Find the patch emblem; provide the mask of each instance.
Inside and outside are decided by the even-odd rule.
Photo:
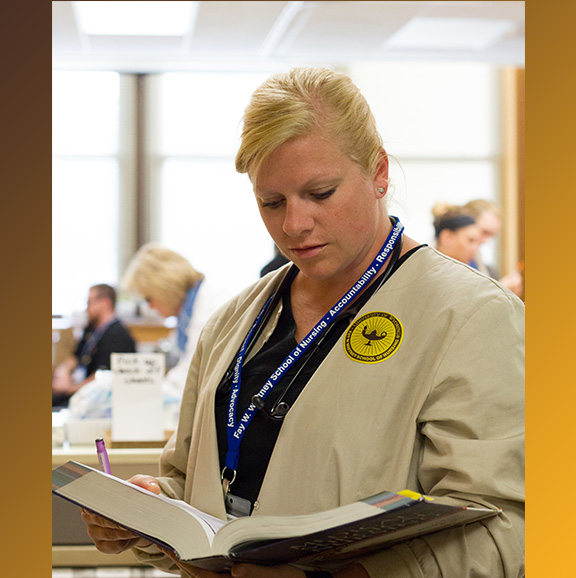
[[[350,326],[346,333],[344,341],[344,346],[347,356],[356,361],[369,364],[380,362],[390,357],[398,350],[403,338],[403,326],[397,318],[387,312],[372,312],[362,316]]]

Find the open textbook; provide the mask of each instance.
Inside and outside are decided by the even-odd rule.
[[[408,491],[397,493],[387,491],[354,503],[314,514],[289,516],[251,516],[225,521],[201,512],[182,501],[155,494],[116,477],[70,460],[52,471],[52,492],[67,500],[97,513],[174,552],[184,562],[212,571],[226,571],[235,562],[246,562],[264,565],[290,563],[305,569],[335,570],[351,559],[421,535],[479,520],[500,513],[497,509],[443,505],[435,503],[432,498]]]

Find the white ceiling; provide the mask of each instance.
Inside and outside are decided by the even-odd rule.
[[[353,61],[395,60],[456,61],[484,62],[508,66],[524,67],[525,33],[525,2],[516,1],[195,1],[190,32],[183,36],[106,36],[85,34],[78,26],[75,2],[52,1],[53,67],[60,69],[109,69],[134,72],[177,70],[244,68],[251,69],[280,65],[328,63],[338,65]],[[145,2],[129,2],[136,8]]]

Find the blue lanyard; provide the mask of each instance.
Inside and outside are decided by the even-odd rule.
[[[325,330],[357,295],[370,280],[374,278],[387,260],[401,236],[404,228],[397,218],[396,222],[377,256],[361,277],[348,291],[326,314],[292,351],[265,383],[257,394],[261,399],[265,399],[292,364],[296,363],[298,359],[307,348],[316,341]],[[250,404],[238,423],[236,419],[236,411],[241,385],[241,376],[244,359],[248,345],[273,297],[271,296],[260,311],[242,344],[235,361],[232,378],[232,382],[227,421],[227,433],[228,449],[222,478],[225,494],[235,478],[239,457],[240,444],[249,424],[258,410],[254,403]],[[226,468],[231,471],[231,478],[225,475]]]
[[[187,330],[192,318],[192,314],[195,301],[199,288],[203,280],[201,280],[187,292],[185,301],[179,313],[177,320],[177,344],[180,351],[185,353],[188,339]]]
[[[102,325],[97,326],[89,336],[85,342],[83,347],[80,353],[79,359],[81,364],[86,366],[90,363],[84,363],[81,359],[87,355],[90,355],[92,351],[108,328],[118,319],[114,316],[109,322]]]

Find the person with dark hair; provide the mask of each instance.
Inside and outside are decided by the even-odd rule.
[[[476,253],[481,243],[481,236],[480,231],[473,216],[462,208],[441,203],[437,203],[433,208],[436,249],[442,253],[463,263],[470,264]]]
[[[132,353],[136,351],[136,344],[129,331],[117,317],[115,313],[116,297],[116,290],[108,284],[99,284],[90,287],[86,310],[88,318],[88,324],[85,329],[74,353],[65,358],[54,370],[52,384],[52,407],[67,407],[70,397],[82,387],[93,380],[97,369],[110,369],[110,355],[115,352],[122,353]]]

